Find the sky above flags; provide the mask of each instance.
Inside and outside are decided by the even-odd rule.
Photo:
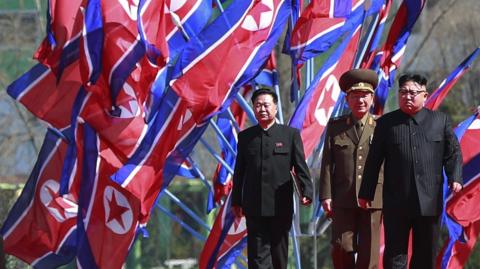
[[[377,51],[384,29],[392,1],[376,0],[372,1],[348,0],[314,1],[302,8],[301,1],[271,0],[231,1],[222,12],[211,0],[151,1],[76,0],[66,6],[64,1],[50,0],[48,4],[46,36],[34,56],[40,62],[10,84],[6,92],[48,125],[49,129],[42,150],[56,156],[54,165],[42,152],[36,165],[50,167],[53,180],[42,189],[30,183],[11,212],[2,230],[9,252],[33,264],[63,264],[76,256],[78,265],[84,268],[105,267],[104,255],[115,255],[120,257],[113,267],[121,268],[139,229],[146,224],[160,192],[170,184],[176,175],[194,178],[204,177],[190,155],[213,121],[218,125],[219,157],[226,162],[218,165],[215,177],[211,182],[212,198],[220,209],[205,250],[214,253],[201,258],[202,268],[222,267],[232,263],[239,254],[247,234],[237,235],[240,223],[233,221],[228,209],[229,179],[231,174],[226,167],[232,166],[235,158],[236,134],[244,125],[246,114],[239,104],[238,98],[259,85],[278,86],[278,74],[272,50],[279,43],[287,44],[294,68],[332,48],[290,119],[290,125],[301,129],[307,159],[320,146],[322,133],[339,98],[338,77],[346,70],[354,66],[360,44],[367,48],[361,64],[380,70],[385,81],[392,80],[400,62],[411,30],[422,10],[425,1],[403,1],[385,43]],[[29,232],[22,225],[22,216],[45,211],[52,230],[59,229],[58,238],[39,239],[38,252],[31,252],[37,257],[26,257],[9,234],[19,234],[18,238]],[[365,45],[359,42],[365,17],[377,14],[379,18],[371,41]],[[41,173],[35,168],[28,182],[41,182]],[[287,23],[291,29],[286,41],[278,40]],[[452,86],[460,75],[453,75],[442,87]],[[99,242],[119,242],[116,250]]]

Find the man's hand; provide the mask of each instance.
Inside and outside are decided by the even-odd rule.
[[[321,204],[324,211],[327,217],[331,217],[333,212],[332,211],[332,200],[330,199],[324,199]]]
[[[305,196],[304,195],[301,199],[301,204],[305,206],[309,206],[312,202],[313,201],[309,198]]]
[[[463,188],[463,187],[460,183],[456,182],[452,182],[450,185],[449,183],[449,187],[453,193],[457,193],[461,191]]]
[[[369,209],[367,208],[371,207],[371,201],[366,200],[361,198],[359,198],[358,201],[359,206],[364,209]]]
[[[244,216],[242,207],[238,206],[232,206],[231,209],[235,217],[236,218],[240,218]]]

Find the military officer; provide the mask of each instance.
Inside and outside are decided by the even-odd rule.
[[[377,268],[379,256],[379,238],[382,202],[381,198],[382,188],[382,180],[376,190],[375,199],[371,204],[370,209],[366,211],[360,208],[357,202],[357,197],[362,179],[363,170],[376,123],[374,118],[369,112],[373,102],[374,92],[378,82],[376,73],[366,69],[355,69],[346,72],[341,77],[339,83],[341,88],[346,94],[346,100],[351,110],[349,114],[333,119],[328,123],[327,128],[322,160],[319,196],[325,213],[332,218],[332,260],[335,268]]]

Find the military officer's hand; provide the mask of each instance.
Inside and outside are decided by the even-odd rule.
[[[332,213],[332,200],[330,199],[326,199],[322,200],[322,207],[327,217],[331,217]]]
[[[367,208],[371,207],[371,201],[366,200],[361,198],[359,198],[358,201],[359,206],[364,209],[369,209]]]
[[[242,207],[238,206],[232,206],[231,209],[235,217],[236,218],[240,218],[244,216]]]
[[[305,196],[304,195],[301,199],[301,204],[305,206],[309,206],[312,202],[313,201],[309,198]]]
[[[457,193],[461,191],[463,187],[460,183],[456,182],[452,182],[449,187],[450,187],[450,188],[453,193]]]

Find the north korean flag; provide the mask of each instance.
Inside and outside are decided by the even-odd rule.
[[[289,124],[291,126],[301,130],[301,135],[304,146],[305,158],[308,159],[317,145],[320,143],[320,139],[332,114],[337,100],[341,91],[338,80],[343,73],[352,67],[360,36],[360,25],[351,34],[344,39],[340,45],[328,59],[317,74],[311,85],[306,91],[292,117]]]
[[[67,66],[64,71],[59,81],[52,70],[43,64],[37,64],[7,87],[7,93],[17,101],[24,105],[27,110],[56,129],[62,130],[66,128],[70,125],[70,117],[74,101],[82,85],[80,78],[79,64],[77,60],[74,63]]]
[[[166,160],[172,150],[186,138],[197,126],[187,105],[173,91],[168,90],[159,107],[159,111],[154,118],[149,124],[144,137],[132,156],[128,160],[111,178],[116,182],[129,191],[142,202],[142,222],[147,219],[158,195],[163,185],[163,174]]]
[[[101,86],[102,92],[95,92],[110,102],[105,108],[110,108],[117,105],[117,98],[124,84],[131,72],[135,69],[137,64],[145,55],[145,46],[141,39],[138,29],[137,23],[138,13],[138,2],[125,0],[92,0],[89,4],[86,13],[86,18],[92,19],[87,25],[92,25],[93,29],[87,29],[82,37],[81,48],[82,48],[80,57],[81,63],[82,80],[85,81],[87,86],[97,83],[97,81],[102,75],[105,86]],[[87,87],[89,91],[94,89]],[[162,18],[161,15],[156,18]]]
[[[41,63],[53,70],[56,77],[60,77],[64,68],[78,58],[79,41],[83,26],[83,21],[84,17],[82,11],[86,6],[86,0],[73,0],[69,1],[55,0],[49,0],[47,3],[47,35],[35,53],[34,57]]]
[[[264,85],[266,86],[273,87],[278,86],[278,77],[276,60],[274,51],[273,50],[264,66],[254,80],[256,84]]]
[[[165,4],[166,42],[167,40],[170,58],[175,59],[188,42],[190,40],[196,38],[197,34],[203,29],[209,20],[212,10],[211,0],[191,0],[179,1],[167,0]],[[147,123],[151,120],[157,111],[171,76],[171,71],[170,73],[167,66],[160,68],[151,89],[151,93],[148,97],[146,112]]]
[[[426,0],[404,0],[398,10],[389,32],[387,39],[381,50],[377,54],[370,68],[374,70],[378,70],[379,76],[379,81],[375,95],[373,110],[373,113],[377,115],[382,115],[384,110],[385,103],[388,96],[388,90],[394,85],[395,75],[396,71],[400,65],[405,51],[408,39],[414,25],[421,13],[425,4]]]
[[[231,203],[231,195],[228,195],[227,199],[220,209],[205,244],[199,259],[199,269],[224,268],[230,268],[231,265],[242,251],[246,245],[247,241],[247,233],[245,217],[236,220],[230,209]]]
[[[292,32],[290,49],[296,60],[295,64],[302,64],[307,60],[325,51],[342,36],[345,32],[350,31],[357,26],[350,23],[347,24],[347,17],[351,16],[363,16],[363,0],[342,0],[338,1],[312,1],[304,10],[298,20]]]
[[[463,170],[464,187],[461,193],[453,196],[445,185],[444,190],[444,194],[446,198],[446,206],[445,210],[448,215],[443,217],[446,224],[450,235],[442,251],[439,255],[437,261],[437,268],[463,268],[468,259],[471,254],[480,232],[480,215],[477,208],[480,202],[478,194],[480,190],[480,117],[478,112],[477,112],[459,125],[456,129],[455,132],[460,141],[464,165]]]
[[[477,48],[451,73],[429,97],[425,103],[425,107],[435,111],[440,105],[450,90],[458,80],[462,77],[464,73],[468,71],[473,62],[480,53],[480,48]]]
[[[388,17],[392,2],[392,0],[385,0],[379,12],[378,20],[373,31],[373,36],[367,47],[366,52],[364,56],[361,64],[361,68],[368,68],[371,66],[372,62],[375,57],[378,45],[380,44],[383,33],[385,27],[385,23]]]
[[[90,93],[87,97],[79,116],[97,131],[102,140],[110,146],[120,158],[126,159],[132,156],[146,132],[147,126],[144,120],[144,108],[143,104],[145,99],[144,92],[142,87],[144,82],[141,78],[141,67],[137,67],[128,75],[117,96],[117,105],[113,110],[105,107],[109,100],[104,98],[100,95]],[[102,82],[104,78],[101,78],[98,83],[90,87],[91,91],[96,92],[102,92],[107,86]]]
[[[191,41],[183,51],[177,63],[174,78],[170,83],[173,89],[187,104],[197,122],[201,122],[219,110],[229,96],[236,93],[240,86],[254,78],[269,55],[281,33],[284,25],[290,13],[291,6],[289,1],[275,0],[252,0],[248,1],[234,1],[215,21],[202,31],[196,39]]]
[[[78,220],[78,240],[77,263],[80,268],[123,268],[129,250],[133,243],[139,223],[140,203],[133,195],[114,182],[108,177],[121,167],[122,163],[96,133],[92,128],[85,124],[84,144],[85,152],[83,171],[83,179],[80,192]]]
[[[61,169],[66,153],[67,144],[58,136],[59,132],[49,129],[46,135],[36,163],[30,176],[19,198],[9,213],[1,230],[4,242],[4,252],[15,256],[36,268],[55,268],[68,263],[75,257],[76,249],[76,237],[77,205],[78,193],[74,190],[65,195],[59,195]],[[75,176],[79,179],[80,173]]]

